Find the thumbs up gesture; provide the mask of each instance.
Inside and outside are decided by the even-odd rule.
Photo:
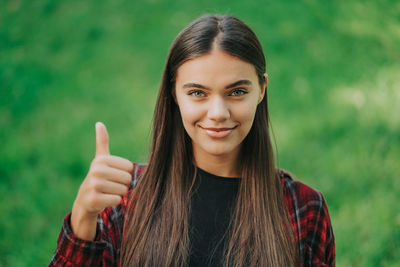
[[[133,165],[131,161],[117,156],[110,155],[109,148],[109,138],[107,130],[103,123],[97,121],[96,126],[96,153],[95,157],[91,163],[89,171],[86,177],[82,183],[79,190],[72,209],[71,218],[71,224],[72,230],[77,237],[86,240],[94,240],[96,232],[97,220],[97,215],[107,207],[118,205],[122,197],[127,191],[132,179],[131,173],[133,169]]]

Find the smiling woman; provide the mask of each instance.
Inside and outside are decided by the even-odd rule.
[[[268,82],[264,55],[260,43],[252,30],[240,20],[232,16],[208,15],[197,19],[184,28],[174,41],[169,52],[154,113],[153,138],[147,165],[140,165],[109,154],[107,130],[102,123],[96,124],[96,156],[85,179],[80,188],[71,212],[66,217],[58,241],[58,245],[50,266],[66,265],[99,266],[279,266],[333,266],[335,262],[335,243],[327,206],[321,193],[293,179],[289,173],[275,167],[269,132],[269,121],[266,88]]]
[[[266,75],[264,80],[260,83],[253,65],[222,51],[215,42],[212,49],[208,54],[187,61],[180,66],[177,73],[176,84],[173,92],[181,114],[184,127],[191,139],[196,166],[216,175],[234,177],[240,177],[239,159],[240,145],[249,132],[253,123],[257,105],[263,99],[267,82]]]

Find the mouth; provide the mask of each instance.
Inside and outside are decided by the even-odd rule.
[[[227,137],[237,126],[233,127],[227,128],[219,128],[205,127],[201,127],[201,129],[205,130],[205,132],[209,137],[217,139]]]

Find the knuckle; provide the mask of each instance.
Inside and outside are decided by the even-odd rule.
[[[99,197],[95,194],[92,194],[92,195],[89,199],[88,203],[89,205],[92,209],[97,209],[95,210],[101,209],[100,205],[100,201]]]
[[[101,190],[102,184],[98,179],[92,179],[92,184],[91,184],[93,189],[97,192]]]
[[[92,168],[91,173],[96,176],[99,175],[100,175],[101,171],[99,167],[100,166],[96,166]]]
[[[90,174],[95,175],[98,173],[98,165],[94,164],[92,164],[90,169],[89,172]]]
[[[100,165],[97,165],[93,167],[91,171],[91,173],[95,176],[100,177],[104,175],[105,171],[105,170],[104,166]]]
[[[100,156],[94,156],[96,157],[92,160],[92,164],[91,165],[93,166],[100,163]]]
[[[87,185],[86,185],[88,189],[90,192],[94,192],[94,193],[98,192],[101,185],[101,183],[97,177],[93,176],[92,178],[87,181]]]
[[[105,155],[97,155],[94,160],[95,161],[99,164],[105,164],[107,160],[107,157],[109,156]]]

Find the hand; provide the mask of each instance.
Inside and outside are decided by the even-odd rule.
[[[72,209],[71,218],[71,226],[74,233],[77,237],[86,240],[94,240],[96,232],[97,220],[98,214],[103,211],[106,207],[115,206],[119,204],[123,195],[127,192],[128,187],[132,180],[131,173],[133,169],[132,162],[124,158],[110,155],[109,150],[109,139],[105,124],[98,122],[96,125],[96,155],[91,163],[89,171],[86,177],[82,183],[79,190]]]

